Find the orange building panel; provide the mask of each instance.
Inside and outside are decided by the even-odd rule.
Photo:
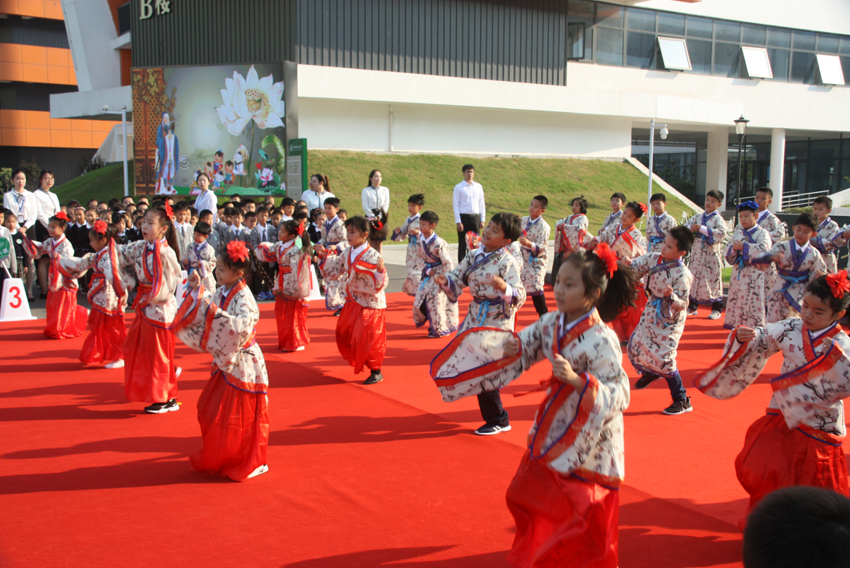
[[[72,134],[71,130],[53,130],[50,132],[51,138],[51,142],[50,146],[56,148],[69,148],[73,147],[72,140]]]
[[[61,2],[58,0],[44,0],[43,4],[44,6],[44,17],[50,19],[64,20],[64,17],[61,6]]]
[[[33,147],[49,147],[51,143],[51,134],[50,130],[46,130],[27,129],[26,134],[27,143],[26,146]]]
[[[26,129],[10,128],[1,128],[0,132],[2,132],[2,141],[4,146],[26,146],[27,144]]]
[[[108,136],[108,132],[99,132],[93,131],[91,137],[92,135],[92,141],[93,147],[99,148],[100,146]]]
[[[24,111],[26,120],[26,129],[33,129],[50,130],[50,123],[49,112],[39,111]]]
[[[48,66],[47,69],[47,82],[51,84],[72,84],[70,80],[70,69],[66,67]]]
[[[60,20],[64,19],[60,0],[0,0],[0,13],[7,14]]]
[[[0,62],[0,80],[7,81],[23,81],[23,70],[20,63]]]
[[[77,130],[71,132],[72,138],[72,148],[93,148],[92,139],[92,135],[90,130],[86,131],[75,131]]]
[[[0,62],[11,62],[20,63],[22,60],[21,45],[17,44],[0,43]]]
[[[26,111],[14,110],[0,110],[0,127],[5,128],[26,129]]]
[[[69,58],[70,50],[61,48],[45,48],[46,54],[46,63],[51,66],[57,66],[66,67],[70,66]]]
[[[66,130],[70,131],[72,128],[71,123],[71,119],[60,119],[50,118],[50,130]]]
[[[47,65],[47,48],[39,46],[21,45],[22,62],[26,64],[30,64]]]
[[[47,65],[22,64],[23,81],[35,83],[47,83],[48,81]]]

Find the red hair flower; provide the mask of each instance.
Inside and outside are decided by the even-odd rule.
[[[606,267],[609,279],[612,278],[614,273],[618,267],[617,256],[607,243],[602,242],[595,247],[593,252],[602,260]]]
[[[96,220],[93,226],[94,231],[97,233],[105,236],[108,229],[107,223],[101,220]]]
[[[644,215],[647,214],[648,210],[648,209],[647,205],[641,202],[638,203],[638,204],[641,210]]]
[[[169,219],[173,221],[174,219],[174,213],[172,207],[166,201],[165,206],[165,211],[166,215]]]
[[[71,221],[70,220],[66,213],[63,211],[59,211],[55,216],[55,218],[63,220],[67,222]]]
[[[249,250],[243,241],[232,241],[227,244],[226,251],[231,260],[235,262],[243,262],[249,258]]]
[[[850,283],[846,270],[841,270],[836,274],[826,275],[826,281],[829,286],[834,297],[838,298],[842,298],[846,293],[850,292]]]
[[[298,236],[301,237],[302,237],[305,230],[304,226],[303,224],[299,224],[296,233],[297,231]]]

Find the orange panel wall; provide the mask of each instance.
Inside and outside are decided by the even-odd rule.
[[[0,145],[11,146],[98,149],[117,122],[114,121],[51,119],[47,111],[0,110]]]
[[[73,67],[73,62],[70,49],[43,47],[0,43],[0,80],[11,81],[21,81],[37,83],[76,85],[76,79]]]
[[[0,0],[0,13],[7,14],[51,19],[62,20],[63,16],[60,0]]]

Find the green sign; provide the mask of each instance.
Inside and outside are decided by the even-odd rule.
[[[308,189],[307,146],[307,140],[304,138],[290,140],[288,144],[288,152],[286,160],[286,195],[295,199],[300,199],[302,193]]]
[[[9,239],[5,238],[0,238],[0,259],[3,259],[9,256],[10,252],[10,243]]]

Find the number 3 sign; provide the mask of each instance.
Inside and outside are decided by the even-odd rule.
[[[8,278],[3,281],[2,300],[0,307],[0,322],[11,322],[37,319],[31,315],[29,304],[23,294],[24,286],[22,280],[17,278]]]

